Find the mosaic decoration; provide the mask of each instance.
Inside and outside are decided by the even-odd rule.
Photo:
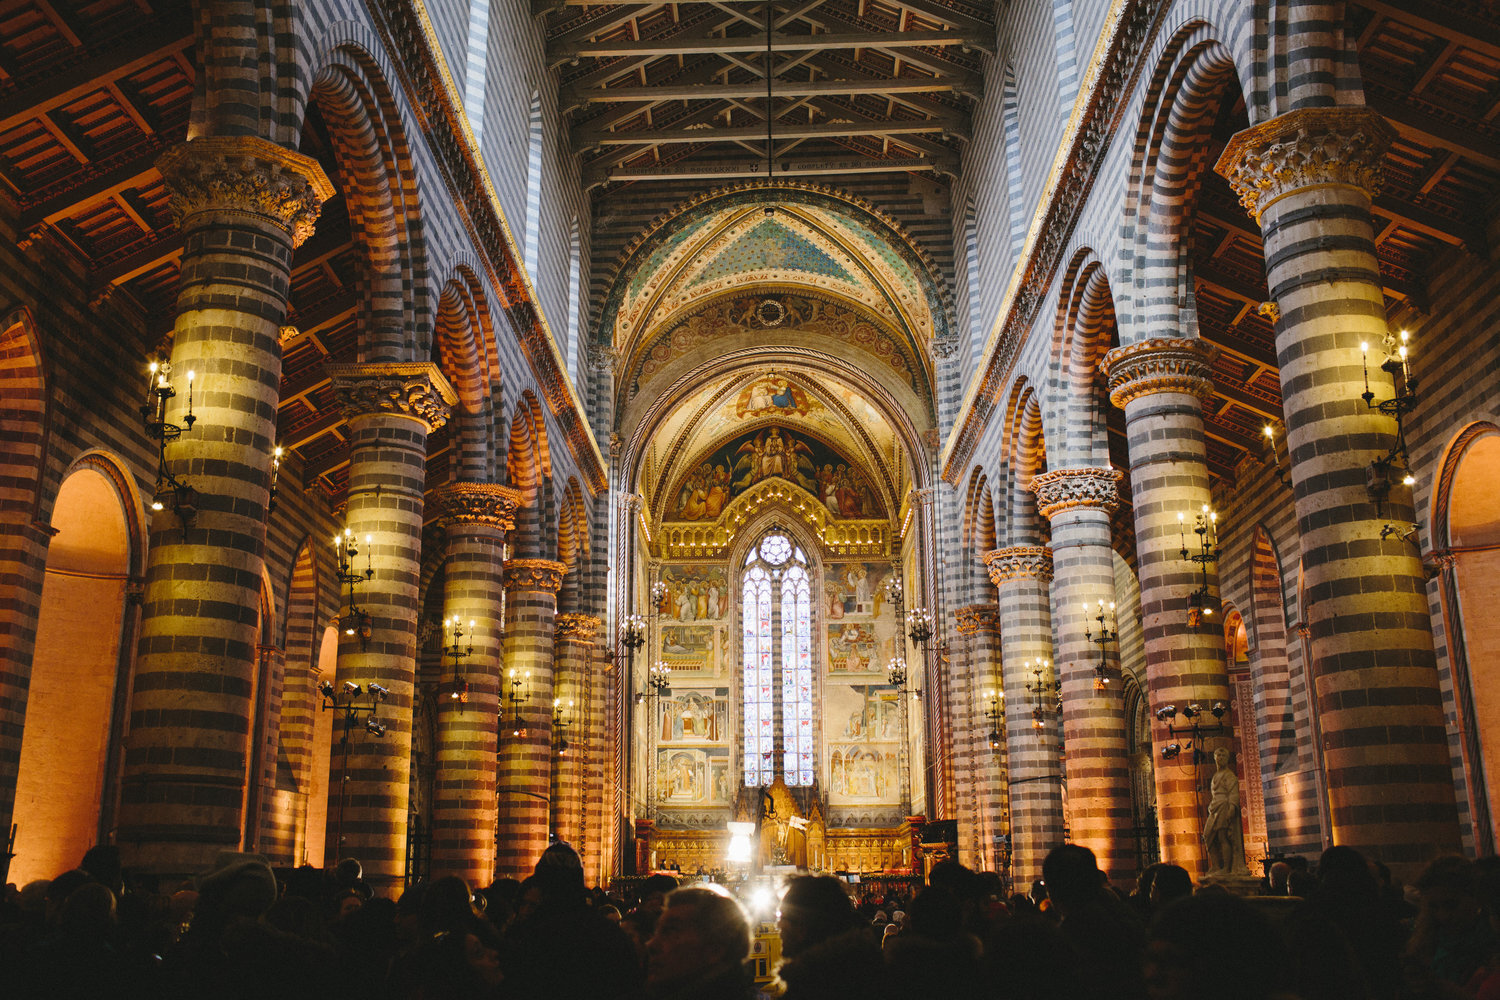
[[[856,280],[842,264],[801,234],[793,232],[773,217],[760,222],[738,236],[692,279],[690,284],[695,286],[748,272],[771,270],[792,270],[824,275],[852,283]]]
[[[772,425],[736,437],[713,451],[676,486],[664,519],[670,521],[713,521],[734,498],[761,481],[773,477],[790,481],[821,501],[831,514],[847,518],[880,517],[885,513],[863,473],[854,464],[820,440]]]
[[[925,386],[924,370],[910,346],[865,313],[848,306],[812,296],[787,293],[776,296],[786,313],[781,322],[768,325],[764,317],[764,296],[744,295],[714,299],[697,311],[683,317],[642,343],[632,354],[626,377],[627,398],[634,398],[644,384],[679,358],[707,347],[721,349],[723,340],[739,335],[765,336],[768,329],[794,331],[800,336],[824,336],[878,357],[920,394]]]

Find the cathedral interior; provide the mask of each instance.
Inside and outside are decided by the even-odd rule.
[[[918,875],[946,857],[1027,887],[1054,845],[1085,844],[1117,885],[1159,859],[1225,878],[1342,843],[1409,875],[1440,853],[1494,854],[1500,767],[1500,631],[1484,616],[1500,573],[1500,16],[1480,0],[1321,3],[1212,0],[13,0],[0,15],[0,832],[9,883],[52,878],[97,844],[117,845],[127,869],[177,878],[238,850],[290,869],[354,856],[382,895],[425,877],[523,878],[553,840],[577,847],[591,885],[645,872],[807,869],[868,878]]]

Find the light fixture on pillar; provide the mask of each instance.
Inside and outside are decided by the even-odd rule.
[[[1200,512],[1195,515],[1193,530],[1198,539],[1196,551],[1190,552],[1185,539],[1185,514],[1178,512],[1178,520],[1182,559],[1196,563],[1200,568],[1201,584],[1191,592],[1188,599],[1187,621],[1189,628],[1196,628],[1215,615],[1215,602],[1210,591],[1207,569],[1219,559],[1219,550],[1217,538],[1217,514],[1211,510],[1208,504],[1203,504]]]
[[[325,679],[317,686],[323,701],[320,710],[330,710],[341,713],[342,727],[340,741],[340,755],[339,796],[335,820],[335,838],[341,857],[344,840],[342,833],[348,780],[348,760],[351,734],[363,715],[365,731],[379,739],[385,735],[388,727],[376,717],[379,705],[389,698],[389,690],[380,684],[372,682],[365,686],[349,681],[337,686]],[[361,698],[368,698],[368,704],[360,704]]]
[[[274,512],[277,504],[279,470],[284,452],[283,446],[277,445],[273,448],[271,470],[271,479],[267,509],[267,513]]]
[[[1291,483],[1289,476],[1290,458],[1289,449],[1287,456],[1287,462],[1288,470],[1283,470],[1277,445],[1277,437],[1275,428],[1272,423],[1268,423],[1263,426],[1263,436],[1265,440],[1265,452],[1262,457],[1262,462],[1271,466],[1276,473],[1279,481],[1285,486],[1290,487]]]
[[[652,694],[657,697],[667,697],[671,695],[670,682],[671,667],[664,661],[659,660],[650,667],[647,682]]]
[[[197,491],[174,475],[165,457],[166,446],[186,431],[191,431],[196,420],[193,409],[194,372],[190,371],[186,375],[187,389],[186,411],[180,425],[167,421],[167,401],[177,396],[172,381],[172,368],[170,362],[151,361],[148,367],[147,396],[140,410],[146,434],[158,442],[158,473],[150,504],[152,511],[159,511],[170,507],[179,518],[185,531],[196,514],[199,504]]]
[[[1098,692],[1107,692],[1111,679],[1111,673],[1108,663],[1108,643],[1117,641],[1118,637],[1115,601],[1106,603],[1103,599],[1099,599],[1093,613],[1087,603],[1082,606],[1086,618],[1092,617],[1097,624],[1097,629],[1093,629],[1085,621],[1085,634],[1086,640],[1100,647],[1100,660],[1094,669],[1095,673],[1094,690]]]
[[[1198,702],[1192,702],[1180,708],[1175,704],[1169,704],[1156,709],[1155,714],[1158,721],[1167,723],[1168,742],[1161,747],[1160,754],[1163,760],[1175,760],[1185,751],[1189,752],[1191,761],[1195,766],[1205,760],[1204,737],[1226,733],[1228,728],[1222,721],[1228,710],[1227,703],[1216,700],[1208,710],[1216,721],[1212,723],[1201,722],[1203,710]],[[1188,722],[1180,726],[1175,720],[1179,714]]]
[[[508,688],[506,700],[511,712],[510,732],[513,738],[521,738],[527,735],[522,710],[527,698],[531,671],[512,668],[508,672]]]
[[[475,629],[475,621],[470,619],[466,633],[461,620],[456,615],[444,621],[445,638],[451,638],[451,642],[445,648],[444,653],[452,659],[452,678],[440,687],[440,691],[448,695],[449,700],[462,705],[468,702],[469,686],[464,676],[463,665],[465,659],[473,653],[472,637]]]
[[[987,740],[992,751],[999,752],[1004,748],[1003,721],[1003,692],[997,688],[991,688],[984,691],[985,713],[988,722],[989,730]]]
[[[926,648],[934,633],[934,625],[932,613],[926,607],[916,607],[907,612],[906,619],[907,632],[912,641]]]
[[[374,573],[372,560],[373,536],[367,534],[365,542],[366,567],[362,572],[354,568],[360,550],[352,531],[346,527],[342,533],[334,536],[333,543],[336,554],[339,581],[346,585],[348,610],[339,618],[339,627],[347,636],[359,636],[362,647],[366,645],[372,634],[372,620],[370,615],[357,605],[357,589],[359,584],[373,579]]]
[[[1032,729],[1039,733],[1045,729],[1046,721],[1049,714],[1061,716],[1061,679],[1055,678],[1048,682],[1047,677],[1050,667],[1050,660],[1038,659],[1033,667],[1033,661],[1026,660],[1023,668],[1031,674],[1033,679],[1025,687],[1033,697],[1032,718]]]
[[[560,698],[554,698],[552,722],[554,737],[555,752],[557,756],[566,756],[570,749],[570,745],[564,735],[565,730],[571,726],[573,719],[574,700],[570,699],[565,700]]]
[[[906,660],[901,657],[893,657],[886,665],[887,682],[898,689],[898,693],[905,694],[910,693],[914,699],[920,698],[921,692],[916,689],[908,690],[906,686],[909,679],[909,672]]]
[[[1395,440],[1386,455],[1371,462],[1367,472],[1367,493],[1378,509],[1389,496],[1396,471],[1400,470],[1403,485],[1410,487],[1415,484],[1405,437],[1405,417],[1413,411],[1418,401],[1418,382],[1410,367],[1409,332],[1402,329],[1397,335],[1387,334],[1383,345],[1385,357],[1379,368],[1392,376],[1394,389],[1393,398],[1377,401],[1370,387],[1368,365],[1368,342],[1361,342],[1365,389],[1361,396],[1367,407],[1393,417],[1396,423]]]

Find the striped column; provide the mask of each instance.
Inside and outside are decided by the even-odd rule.
[[[1097,628],[1090,615],[1098,600],[1115,601],[1110,515],[1118,505],[1118,486],[1123,474],[1108,468],[1058,469],[1034,476],[1032,483],[1041,515],[1051,520],[1054,575],[1051,593],[1057,648],[1056,665],[1062,684],[1067,816],[1071,841],[1090,848],[1110,880],[1120,885],[1133,878],[1137,866],[1132,831],[1127,734],[1121,683],[1116,672],[1106,688],[1096,691],[1096,667],[1101,657],[1100,647],[1086,638],[1086,628]],[[1111,669],[1118,666],[1114,650],[1109,655]]]
[[[1381,160],[1395,132],[1378,114],[1363,106],[1296,109],[1235,135],[1217,165],[1264,231],[1268,285],[1278,310],[1277,350],[1303,560],[1305,605],[1334,839],[1410,873],[1436,854],[1459,851],[1460,834],[1420,555],[1400,538],[1380,539],[1382,524],[1415,520],[1411,491],[1397,482],[1382,506],[1373,502],[1365,486],[1371,461],[1385,456],[1394,439],[1395,421],[1366,407],[1360,342],[1369,342],[1377,367],[1388,325],[1372,233],[1370,203],[1381,182]],[[1369,385],[1378,400],[1393,395],[1391,378],[1375,367]]]
[[[340,633],[336,683],[382,684],[390,693],[376,715],[387,731],[380,738],[357,727],[348,735],[347,760],[343,744],[334,745],[331,764],[328,853],[329,859],[353,857],[362,861],[366,878],[376,887],[392,888],[404,877],[416,660],[419,581],[427,441],[429,433],[445,423],[456,396],[434,364],[425,362],[327,366],[348,424],[351,453],[346,520],[361,550],[354,569],[361,569],[368,551],[374,578],[360,586],[355,600],[370,617],[370,637]]]
[[[1053,671],[1043,671],[1040,680],[1043,691],[1031,690],[1038,683],[1027,667],[1053,658],[1051,615],[1049,590],[1053,574],[1052,550],[1044,546],[1018,545],[989,551],[984,557],[991,579],[997,587],[1008,772],[1008,791],[1011,846],[1011,880],[1017,891],[1025,891],[1040,875],[1045,854],[1063,842],[1064,825],[1060,721],[1054,710]],[[1035,728],[1035,708],[1042,707],[1042,729]]]
[[[556,596],[566,569],[563,563],[537,559],[513,559],[505,562],[505,580],[508,593],[501,698],[509,698],[509,677],[529,675],[521,690],[522,703],[502,705],[497,784],[499,810],[496,877],[527,877],[549,842],[550,802],[552,783],[552,710]],[[523,724],[517,736],[512,723],[518,713]]]
[[[436,706],[437,722],[433,800],[431,876],[458,875],[475,887],[492,883],[496,818],[496,719],[499,713],[500,665],[504,584],[501,571],[505,533],[514,528],[514,515],[520,499],[518,491],[498,484],[461,482],[442,487],[433,499],[447,536],[444,619],[457,618],[464,633],[461,678],[454,675],[451,656],[444,657]],[[445,628],[445,645],[452,644],[452,628]]]
[[[284,317],[292,249],[310,235],[322,202],[334,192],[316,161],[253,136],[207,136],[170,149],[158,161],[184,241],[171,360],[178,393],[167,419],[180,424],[185,413],[186,372],[194,371],[194,428],[167,448],[173,472],[198,492],[198,513],[186,528],[169,508],[153,518],[137,662],[130,707],[118,840],[128,866],[165,875],[191,874],[210,866],[218,852],[241,844],[266,519],[281,365],[278,331]]]
[[[617,674],[614,658],[596,645],[594,649],[594,663],[588,675],[588,696],[578,722],[579,732],[584,737],[588,751],[585,761],[584,784],[585,803],[583,845],[583,858],[586,877],[590,885],[606,885],[612,866],[612,851],[614,770],[612,745],[614,692]]]
[[[984,602],[955,609],[956,627],[965,648],[966,670],[953,672],[951,679],[955,715],[952,736],[955,755],[956,812],[958,820],[960,853],[963,863],[979,870],[994,870],[996,845],[1005,823],[1004,778],[1006,766],[1003,735],[999,749],[990,747],[991,720],[987,716],[986,690],[1002,691],[999,665],[1000,625],[998,605]]]
[[[290,861],[288,834],[291,830],[279,821],[275,809],[279,743],[285,679],[285,649],[279,646],[261,645],[257,650],[259,660],[256,705],[251,731],[252,739],[258,739],[258,745],[252,746],[250,781],[246,797],[247,809],[245,841],[246,850],[255,851],[286,862]]]
[[[1182,714],[1166,721],[1155,719],[1155,710],[1168,704],[1180,709],[1196,702],[1204,711],[1197,721],[1210,727],[1217,724],[1208,710],[1217,702],[1228,707],[1231,697],[1224,665],[1224,645],[1221,615],[1206,616],[1196,628],[1187,622],[1188,597],[1205,579],[1199,565],[1183,558],[1182,548],[1199,551],[1199,537],[1191,531],[1195,516],[1211,501],[1201,404],[1213,394],[1212,363],[1218,348],[1200,339],[1167,338],[1149,340],[1111,350],[1104,360],[1112,402],[1125,411],[1130,461],[1130,477],[1146,661],[1147,688],[1154,746],[1186,741],[1179,731],[1174,737],[1168,728],[1190,724]],[[1194,742],[1194,750],[1171,761],[1157,760],[1154,769],[1162,860],[1201,875],[1207,869],[1202,833],[1207,805],[1204,789],[1213,771],[1212,752],[1218,747],[1235,749],[1225,713],[1222,732]],[[1212,595],[1205,606],[1217,607],[1218,572],[1210,565],[1206,576]]]
[[[286,661],[279,734],[280,746],[291,774],[293,787],[287,789],[277,788],[273,800],[273,821],[268,838],[274,833],[274,848],[268,843],[266,850],[275,861],[293,866],[301,865],[307,861],[307,834],[306,823],[315,723],[319,700],[316,690],[317,670],[311,658],[297,658]]]
[[[556,736],[557,751],[552,774],[552,799],[556,837],[583,853],[585,824],[586,772],[596,755],[592,729],[586,724],[593,714],[591,706],[591,668],[600,621],[597,617],[585,614],[567,613],[556,616],[556,667],[554,693],[557,710],[568,723]],[[589,787],[586,794],[591,795],[603,790]]]

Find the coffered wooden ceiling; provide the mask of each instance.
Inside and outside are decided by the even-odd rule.
[[[181,245],[154,162],[163,149],[186,138],[197,58],[189,3],[172,0],[0,0],[0,213],[22,252],[57,257],[83,275],[91,301],[138,317],[152,344],[170,334]],[[588,183],[628,197],[630,183],[652,177],[680,185],[683,199],[732,178],[764,172],[764,0],[614,4],[577,0],[533,0],[559,79],[562,110]],[[772,5],[775,169],[832,184],[861,171],[955,172],[968,131],[983,55],[994,46],[991,4],[966,0],[776,0]],[[1424,309],[1426,268],[1454,247],[1489,255],[1483,226],[1500,183],[1500,23],[1484,0],[1372,1],[1349,5],[1349,28],[1358,42],[1368,99],[1400,132],[1375,214],[1382,275],[1393,311]],[[1261,452],[1261,424],[1281,411],[1271,323],[1255,310],[1266,295],[1259,233],[1220,178],[1209,174],[1200,198],[1194,247],[1201,333],[1224,348],[1208,421],[1214,472],[1227,477],[1243,454]],[[343,430],[321,374],[323,361],[352,359],[357,311],[357,260],[342,199],[335,197],[294,259],[288,323],[300,331],[286,346],[280,432],[314,480],[336,494],[348,459]],[[339,174],[315,107],[302,145],[337,182]],[[1212,140],[1217,148],[1245,119],[1231,97]],[[432,475],[442,476],[444,442],[438,437]]]
[[[962,142],[969,138],[971,106],[982,93],[981,54],[995,50],[992,4],[978,0],[693,0],[670,3],[601,3],[594,0],[532,0],[534,11],[545,18],[548,60],[560,73],[559,101],[589,186],[641,180],[713,181],[766,175],[768,63],[770,67],[770,122],[776,174],[833,180],[853,174],[904,171],[956,174]]]

